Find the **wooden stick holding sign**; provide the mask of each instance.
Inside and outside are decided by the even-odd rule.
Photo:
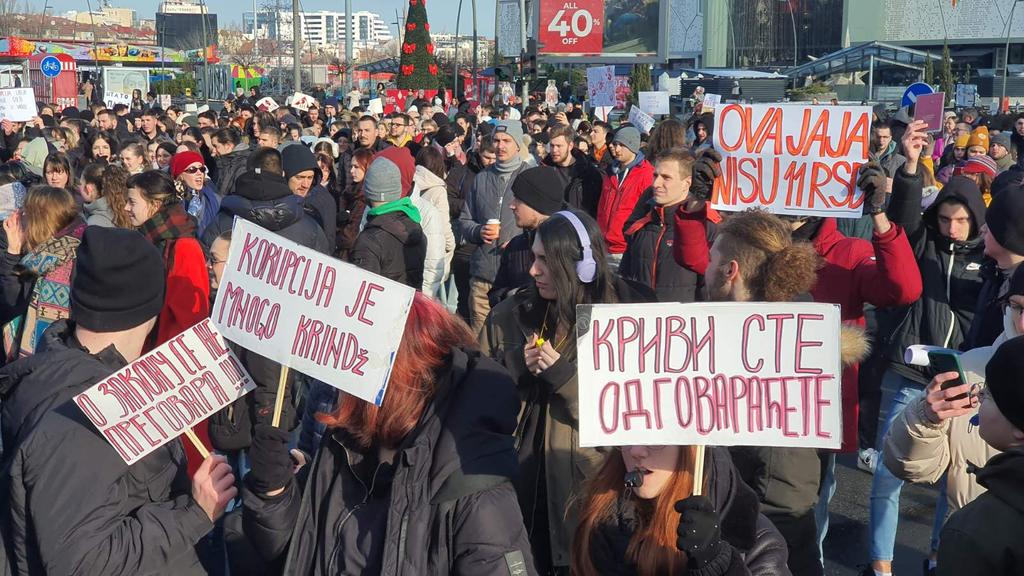
[[[185,433],[188,438],[204,460],[209,457],[210,453],[202,442],[195,433],[192,428],[186,428]]]
[[[693,478],[693,483],[692,496],[701,496],[702,492],[704,477],[705,445],[696,445]]]
[[[272,420],[272,426],[277,428],[280,424],[281,414],[282,414],[287,382],[289,374],[289,367],[282,365],[280,373]]]

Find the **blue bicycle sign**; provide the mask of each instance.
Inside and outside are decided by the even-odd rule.
[[[47,56],[41,60],[40,67],[42,74],[48,78],[56,78],[61,72],[61,63],[55,56]]]

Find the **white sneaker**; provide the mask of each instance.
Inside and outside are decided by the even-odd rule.
[[[874,448],[868,448],[858,451],[857,467],[861,470],[873,474],[877,464],[879,454]]]

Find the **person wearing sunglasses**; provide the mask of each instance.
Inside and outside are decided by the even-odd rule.
[[[951,514],[973,501],[986,491],[972,473],[975,465],[981,465],[1000,452],[987,444],[978,431],[976,418],[981,398],[986,393],[985,367],[1001,344],[1024,334],[1024,267],[1018,266],[1011,278],[1008,293],[1000,299],[1003,311],[1003,331],[992,345],[969,350],[957,356],[962,373],[948,372],[935,374],[923,394],[909,404],[890,426],[883,453],[885,465],[899,479],[914,483],[933,484],[945,478],[947,503]]]
[[[219,199],[210,178],[201,153],[190,151],[176,153],[171,162],[171,174],[185,204],[186,212],[195,219],[198,225],[197,236],[201,237],[209,225],[215,220],[219,207]]]

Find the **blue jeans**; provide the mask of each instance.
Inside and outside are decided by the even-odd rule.
[[[837,484],[835,477],[836,453],[831,453],[826,456],[824,475],[819,490],[819,499],[815,509],[815,514],[817,529],[817,534],[819,553],[822,563],[824,566],[823,545],[824,541],[827,535],[829,524],[829,504],[835,493]]]
[[[884,464],[884,459],[880,457],[873,476],[870,501],[869,533],[871,542],[870,557],[871,561],[892,561],[893,557],[899,516],[899,498],[904,482],[893,475]],[[876,448],[881,456],[885,438],[892,423],[907,405],[923,394],[923,386],[889,369],[884,375],[882,381],[882,396],[892,395],[889,409],[879,430]],[[939,534],[944,523],[948,509],[946,498],[946,482],[944,477],[939,481],[940,491],[936,504],[936,511],[931,540],[931,550],[937,550]]]

